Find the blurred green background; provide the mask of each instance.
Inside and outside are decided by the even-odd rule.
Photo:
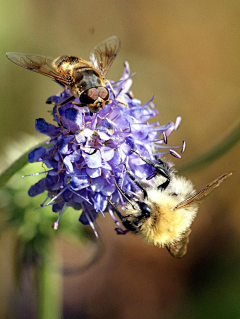
[[[187,148],[181,160],[173,159],[177,169],[211,149],[227,137],[239,123],[240,101],[240,2],[232,0],[185,1],[157,0],[147,2],[142,0],[66,1],[11,1],[1,1],[0,13],[1,117],[0,153],[4,155],[6,148],[13,141],[18,142],[22,133],[38,136],[34,128],[35,119],[41,117],[52,121],[45,100],[59,91],[60,87],[49,79],[16,66],[4,57],[7,51],[32,53],[56,57],[64,54],[75,55],[87,59],[90,51],[94,46],[111,35],[116,35],[122,40],[122,48],[109,73],[109,78],[116,80],[121,76],[125,59],[130,63],[131,71],[136,73],[133,78],[134,95],[145,103],[154,94],[154,101],[159,111],[159,121],[163,124],[182,115],[182,125],[169,139],[169,145],[181,144],[182,140],[187,140]],[[222,173],[233,171],[233,175],[202,204],[197,218],[193,225],[188,254],[181,260],[174,260],[166,250],[149,246],[133,235],[116,236],[112,219],[99,217],[98,222],[103,232],[104,253],[101,259],[86,271],[63,277],[63,318],[240,318],[240,265],[239,242],[240,238],[239,161],[239,146],[235,146],[226,154],[200,170],[185,173],[199,189]],[[32,298],[33,284],[28,276],[23,280],[21,289],[15,286],[12,261],[14,233],[4,232],[1,237],[0,256],[0,318],[35,318],[34,298]],[[74,264],[87,263],[86,248],[68,244],[63,237],[58,243],[61,248],[63,261]]]

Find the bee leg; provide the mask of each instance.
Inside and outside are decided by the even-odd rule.
[[[141,183],[136,179],[132,172],[130,172],[127,168],[125,163],[122,164],[126,167],[125,168],[127,173],[133,182],[142,190],[144,199],[148,197],[147,194],[147,193],[145,189]]]
[[[133,202],[131,201],[131,197],[120,188],[116,182],[115,180],[114,183],[119,192],[126,200],[133,208],[133,209],[135,208]]]
[[[117,215],[121,221],[122,222],[124,222],[124,217],[116,207],[111,201],[111,200],[107,198],[108,203],[111,205],[114,211]]]
[[[114,211],[122,222],[124,221],[124,217],[123,216],[113,203],[112,203],[110,199],[107,198],[108,203],[111,205]]]
[[[160,174],[161,175],[166,178],[166,181],[158,186],[157,188],[160,189],[166,189],[170,182],[170,177],[168,171],[168,165],[164,162],[162,160],[158,160],[158,163],[156,163],[150,160],[145,157],[141,156],[138,152],[132,149],[131,150],[132,152],[136,154],[145,162],[155,169],[156,173],[156,174],[152,174],[148,179],[152,178],[157,174]]]
[[[170,179],[161,184],[156,188],[159,190],[165,190],[169,184],[170,183]]]
[[[123,216],[113,203],[112,203],[110,199],[107,198],[108,203],[111,205],[114,211],[117,215],[121,221],[124,226],[126,227],[127,231],[124,231],[120,230],[119,232],[119,228],[115,229],[116,230],[118,234],[124,234],[128,231],[130,231],[135,232],[136,230],[136,229],[127,219],[126,220],[127,216]]]

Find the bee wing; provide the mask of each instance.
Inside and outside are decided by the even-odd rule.
[[[173,209],[174,210],[182,208],[192,204],[192,203],[197,202],[198,202],[208,195],[217,187],[227,178],[232,175],[232,171],[228,173],[224,174],[219,177],[211,182],[198,192],[187,198],[183,201],[176,205]]]
[[[187,246],[189,242],[189,236],[191,232],[191,229],[189,229],[182,235],[182,239],[178,241],[173,244],[167,246],[167,249],[172,256],[176,258],[182,258],[187,252]]]
[[[7,58],[14,63],[22,67],[27,69],[49,77],[56,81],[61,83],[64,85],[70,85],[65,77],[58,74],[54,66],[53,65],[54,58],[38,55],[22,54],[24,53],[7,52],[9,53],[6,53]]]
[[[116,36],[112,36],[101,43],[95,47],[94,48],[90,53],[90,60],[94,67],[98,69],[104,79],[112,63],[116,57],[120,49],[120,41]]]

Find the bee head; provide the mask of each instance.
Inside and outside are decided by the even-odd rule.
[[[145,203],[141,201],[137,201],[137,205],[138,205],[140,210],[140,214],[138,218],[138,219],[142,220],[140,219],[146,219],[150,217],[151,215],[151,208]]]
[[[143,224],[147,219],[151,217],[152,213],[150,206],[145,203],[141,201],[137,201],[132,205],[134,206],[129,205],[128,208],[128,212],[130,212],[131,213],[125,216],[124,215],[124,220],[122,221],[125,227],[129,230],[134,232],[138,232],[141,228]]]

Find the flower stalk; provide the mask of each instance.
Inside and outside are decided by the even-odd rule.
[[[38,295],[37,297],[38,319],[57,319],[61,318],[62,314],[62,276],[61,271],[57,270],[61,268],[60,256],[55,252],[49,247],[51,254],[46,253],[42,255],[41,265],[38,269],[37,276],[37,291]]]

